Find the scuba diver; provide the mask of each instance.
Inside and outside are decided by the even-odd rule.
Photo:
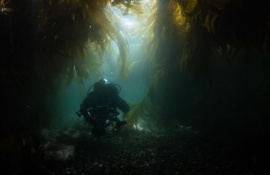
[[[124,124],[128,123],[126,121],[122,121],[117,117],[120,113],[116,110],[119,109],[124,113],[127,113],[129,110],[129,105],[119,95],[121,89],[119,85],[105,79],[101,79],[92,85],[89,89],[86,97],[80,106],[80,110],[75,113],[79,116],[83,116],[85,120],[93,126],[92,131],[92,135],[97,138],[101,137],[101,136],[106,134],[106,128],[114,122],[116,123],[112,131],[116,135]],[[89,92],[93,86],[93,91]]]

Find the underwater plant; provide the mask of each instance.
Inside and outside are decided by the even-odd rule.
[[[108,0],[91,1],[89,0],[85,0],[77,1],[59,0],[57,1],[41,1],[39,5],[39,27],[41,38],[41,51],[51,54],[52,58],[50,59],[59,63],[48,65],[58,65],[57,71],[61,70],[65,71],[66,70],[71,71],[76,68],[78,78],[79,77],[87,77],[89,73],[86,67],[81,65],[89,65],[88,70],[92,67],[97,67],[101,63],[95,64],[97,59],[93,55],[110,50],[111,45],[111,41],[115,41],[117,43],[119,50],[119,62],[121,62],[121,76],[125,77],[127,72],[128,54],[128,47],[124,36],[119,33],[115,21],[110,21],[112,20],[106,12],[105,8],[110,4]],[[102,59],[102,55],[96,55],[101,59]],[[85,58],[88,51],[90,54]],[[66,59],[70,59],[70,61],[65,61]],[[83,58],[83,62],[79,60]],[[60,64],[63,63],[67,62],[67,64]],[[49,59],[45,58],[47,62]],[[64,72],[65,75],[68,72]]]
[[[269,21],[270,21],[268,9],[269,5],[264,2],[245,1],[241,0],[234,1],[230,0],[219,1],[209,0],[171,0],[167,1],[159,0],[156,4],[149,19],[149,26],[152,33],[152,39],[149,46],[152,53],[152,82],[147,98],[156,97],[151,100],[151,104],[145,102],[145,100],[138,104],[137,110],[146,116],[151,116],[150,121],[155,119],[162,120],[165,118],[173,116],[179,119],[177,121],[179,124],[187,119],[193,124],[200,125],[200,122],[214,120],[204,116],[198,117],[196,113],[192,107],[203,103],[204,93],[209,95],[209,101],[215,99],[210,95],[218,92],[210,92],[212,87],[211,82],[220,75],[215,73],[222,71],[219,64],[230,65],[228,70],[233,69],[237,70],[240,63],[242,67],[247,67],[249,59],[254,52],[258,52],[262,55],[257,58],[266,72],[269,55]],[[211,112],[206,105],[204,110],[199,107],[194,109]],[[172,125],[176,120],[169,119]],[[153,112],[153,109],[158,110],[158,112]],[[170,104],[170,108],[164,107]],[[138,107],[142,105],[148,108]],[[149,113],[142,110],[147,109]],[[179,91],[184,91],[186,95]],[[235,64],[239,65],[236,68]]]

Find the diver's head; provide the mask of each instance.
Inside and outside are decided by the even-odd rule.
[[[98,92],[103,91],[107,84],[108,84],[108,80],[104,78],[101,79],[97,82],[94,84],[94,91]]]
[[[107,79],[103,78],[99,80],[99,82],[105,85],[106,83],[107,85],[109,81]]]
[[[103,88],[104,90],[105,83],[104,82],[100,80],[101,81],[96,82],[94,85],[94,91],[97,92],[102,91]]]
[[[112,82],[111,82],[104,78],[101,79],[97,82],[94,84],[94,91],[102,93],[109,95],[117,95],[118,93],[118,89],[117,89],[115,84]]]

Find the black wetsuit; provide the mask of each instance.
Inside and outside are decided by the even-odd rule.
[[[81,113],[84,117],[86,121],[93,125],[92,133],[94,137],[100,137],[100,136],[105,134],[106,132],[105,128],[109,125],[106,121],[116,122],[117,125],[121,125],[127,123],[124,121],[120,121],[116,116],[120,113],[116,110],[119,109],[125,113],[129,111],[129,106],[119,95],[116,87],[113,83],[103,84],[101,82],[97,82],[94,86],[94,91],[90,92],[84,100],[80,107],[80,111]]]

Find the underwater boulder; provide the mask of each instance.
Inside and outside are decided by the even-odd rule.
[[[62,146],[58,149],[50,151],[46,151],[45,154],[47,158],[48,159],[57,161],[65,163],[73,160],[75,155],[75,150],[73,145],[66,145]]]

